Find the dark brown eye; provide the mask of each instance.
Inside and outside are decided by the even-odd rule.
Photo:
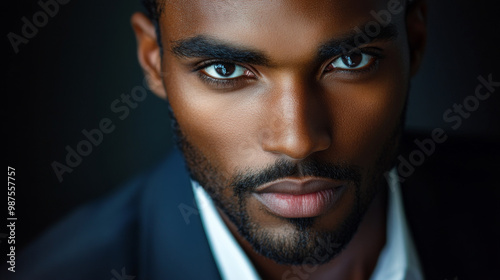
[[[350,54],[341,56],[341,59],[344,64],[350,68],[354,68],[360,64],[362,62],[363,58],[362,54],[358,53],[352,53]]]
[[[340,56],[333,61],[326,67],[325,71],[332,71],[336,69],[347,70],[353,70],[365,68],[373,64],[376,60],[374,56],[364,53],[361,52],[357,53],[353,53],[347,54]]]
[[[236,68],[237,67],[233,64],[225,63],[220,63],[218,64],[214,64],[214,69],[217,73],[223,77],[230,77],[234,72]]]
[[[216,79],[231,79],[240,77],[245,75],[246,68],[232,63],[216,62],[202,69],[202,71],[204,74]]]

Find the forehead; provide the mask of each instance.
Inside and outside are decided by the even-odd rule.
[[[163,43],[167,45],[172,42],[200,35],[204,35],[237,45],[250,46],[254,48],[277,52],[292,56],[299,51],[303,54],[317,44],[348,33],[352,33],[356,27],[374,19],[373,14],[380,11],[388,10],[388,2],[392,2],[403,6],[404,0],[281,0],[259,1],[237,0],[169,0],[165,5],[160,24]],[[401,18],[402,13],[392,15],[392,19]]]

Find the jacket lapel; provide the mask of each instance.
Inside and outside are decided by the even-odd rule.
[[[140,233],[140,245],[139,249],[140,259],[139,269],[140,275],[139,279],[163,280],[168,279],[221,279],[208,243],[194,198],[191,183],[181,154],[176,148],[165,162],[152,172],[144,186],[145,190],[141,200],[139,225]]]

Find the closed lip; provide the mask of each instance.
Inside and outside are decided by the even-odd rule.
[[[337,202],[344,192],[346,183],[329,179],[318,178],[292,179],[282,179],[263,185],[255,190],[254,197],[268,209],[273,214],[286,218],[299,218],[314,217],[326,214],[337,204]]]
[[[263,185],[259,187],[254,191],[257,193],[277,193],[293,195],[300,195],[319,192],[330,189],[336,189],[346,184],[345,182],[339,181],[335,181],[331,179],[322,178],[314,177],[307,177],[309,178],[294,179],[290,178],[280,179]]]

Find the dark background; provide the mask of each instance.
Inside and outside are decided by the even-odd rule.
[[[130,15],[141,8],[139,1],[120,1],[74,0],[59,7],[59,12],[26,43],[19,46],[19,52],[15,54],[6,35],[10,32],[21,34],[22,16],[32,20],[33,14],[41,9],[36,1],[8,1],[2,10],[3,27],[2,58],[3,73],[2,92],[5,110],[4,149],[7,154],[7,165],[16,168],[16,215],[18,219],[16,231],[18,251],[50,225],[84,202],[110,192],[131,177],[149,168],[166,155],[172,145],[170,126],[166,104],[151,93],[122,121],[109,107],[122,94],[130,94],[134,87],[143,85],[143,74],[137,62],[135,39],[130,26]],[[407,119],[407,129],[429,135],[433,128],[442,127],[449,134],[498,144],[500,138],[499,89],[488,99],[481,102],[479,108],[455,131],[443,119],[443,113],[455,103],[461,103],[466,96],[473,94],[478,83],[477,77],[493,73],[493,80],[500,82],[498,45],[499,39],[497,13],[490,1],[429,1],[429,33],[427,50],[421,70],[412,82]],[[95,129],[102,118],[110,118],[116,127],[112,133],[104,135],[103,142],[70,173],[63,174],[63,182],[59,182],[50,164],[54,161],[65,163],[66,145],[74,147],[86,137],[80,131]],[[1,233],[6,232],[2,225]]]

